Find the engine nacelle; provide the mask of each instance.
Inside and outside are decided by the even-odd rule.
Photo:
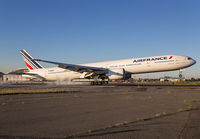
[[[123,68],[118,68],[120,69],[115,68],[117,69],[109,69],[107,74],[105,75],[109,77],[108,78],[111,80],[115,80],[122,79],[124,78],[124,74],[125,72]]]

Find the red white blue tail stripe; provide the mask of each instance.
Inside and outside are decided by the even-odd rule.
[[[25,63],[29,70],[40,69],[44,68],[39,62],[35,61],[33,57],[24,50],[20,50],[20,52],[25,62]]]

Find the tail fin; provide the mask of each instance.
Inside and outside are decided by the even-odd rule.
[[[20,52],[23,58],[25,63],[29,70],[40,69],[44,68],[39,62],[35,61],[33,57],[24,50],[20,50]]]

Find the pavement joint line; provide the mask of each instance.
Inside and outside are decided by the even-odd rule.
[[[181,108],[176,111],[177,112],[170,113],[166,113],[164,112],[155,114],[154,116],[142,118],[136,118],[136,120],[132,121],[126,121],[119,123],[117,123],[110,125],[100,128],[92,130],[90,128],[88,131],[76,133],[69,136],[68,136],[63,137],[67,139],[72,138],[76,138],[88,136],[88,134],[91,134],[96,132],[105,131],[109,129],[110,129],[123,126],[136,123],[140,122],[147,121],[155,119],[162,118],[167,116],[171,116],[179,113],[187,112],[196,110],[200,110],[200,108],[194,107],[187,107],[185,108]]]
[[[187,117],[187,119],[183,127],[180,131],[178,135],[177,139],[182,139],[181,135],[182,135],[183,132],[186,128],[190,119],[191,113],[189,113]]]

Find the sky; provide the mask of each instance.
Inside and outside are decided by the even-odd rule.
[[[188,78],[200,78],[200,66],[199,62],[200,58],[200,1],[198,0],[112,0],[16,0],[0,0],[0,71],[6,73],[16,69],[26,67],[19,52],[23,48],[30,53],[34,58],[39,58],[59,62],[75,64],[95,62],[101,61],[123,59],[135,57],[158,56],[168,54],[173,54],[189,56],[196,60],[197,64],[184,70],[184,76]],[[166,72],[150,74],[144,74],[141,76],[154,77],[168,75],[178,76],[178,71],[173,72]]]

